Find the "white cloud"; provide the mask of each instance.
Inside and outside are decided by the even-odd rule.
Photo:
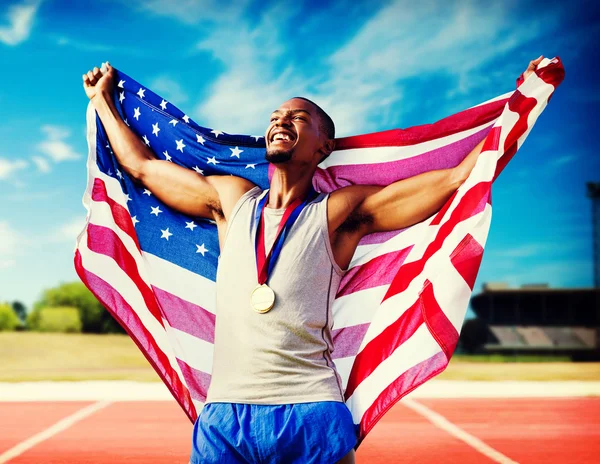
[[[0,158],[0,179],[8,179],[16,171],[24,168],[28,166],[27,162],[23,160],[14,160],[14,161],[3,158]]]
[[[78,217],[74,218],[60,226],[50,236],[50,241],[55,242],[59,242],[70,241],[74,242],[76,238],[82,231],[85,225],[85,217]]]
[[[277,5],[264,13],[260,20],[254,26],[241,21],[225,25],[215,30],[196,46],[199,50],[211,52],[215,59],[221,60],[226,67],[226,72],[217,78],[210,90],[208,98],[200,102],[194,110],[197,120],[229,133],[242,133],[263,134],[267,126],[269,114],[284,101],[296,94],[304,94],[310,80],[300,73],[291,60],[286,60],[285,54],[287,50],[282,35],[287,32],[286,23],[298,11],[288,6]],[[277,65],[278,59],[286,63],[280,69]]]
[[[50,172],[51,168],[50,165],[46,159],[38,156],[32,156],[32,160],[40,172],[46,173]]]
[[[22,3],[14,5],[8,9],[8,26],[0,27],[0,41],[8,45],[14,46],[26,40],[29,36],[34,22],[35,16],[42,1],[26,1]]]
[[[225,131],[262,133],[267,126],[268,114],[286,99],[299,94],[315,100],[333,117],[339,136],[361,133],[396,124],[402,113],[435,104],[432,114],[441,117],[447,115],[447,102],[453,98],[494,83],[500,93],[512,87],[517,76],[526,66],[518,70],[509,69],[499,60],[540,33],[542,24],[546,27],[557,20],[547,11],[516,21],[509,16],[512,6],[499,1],[482,7],[463,2],[445,4],[430,1],[414,3],[398,0],[379,10],[358,29],[357,33],[328,56],[320,57],[316,49],[312,66],[300,65],[289,52],[288,35],[296,20],[295,12],[279,5],[264,14],[257,22],[251,23],[238,19],[213,31],[198,46],[200,50],[212,52],[214,58],[223,62],[226,70],[212,85],[208,98],[198,104],[194,112],[199,120]],[[410,79],[439,76],[448,79],[453,90],[440,95],[415,94],[410,87]],[[327,28],[331,17],[315,14],[311,20]]]
[[[218,0],[179,0],[176,2],[167,2],[163,0],[143,0],[126,4],[130,5],[134,5],[137,9],[161,16],[171,17],[188,24],[196,24],[200,22],[227,22],[241,15],[249,2],[248,0],[243,0],[223,2]]]
[[[188,101],[189,97],[177,81],[167,76],[160,76],[152,80],[149,87],[156,93],[167,99],[170,102],[179,107],[180,104]]]
[[[551,165],[554,167],[560,167],[566,164],[568,164],[574,161],[579,157],[575,155],[565,155],[557,158],[554,158],[549,161],[549,165]]]
[[[20,234],[10,226],[8,222],[4,221],[0,221],[0,259],[7,260],[17,253],[17,247],[22,241]]]
[[[46,125],[42,126],[42,130],[46,135],[46,139],[39,143],[37,147],[41,152],[49,157],[56,162],[79,159],[81,156],[75,151],[73,147],[63,140],[69,137],[70,131],[66,128],[59,126]]]
[[[0,258],[0,270],[3,270],[11,268],[15,266],[16,262],[16,260],[12,259],[4,259]]]

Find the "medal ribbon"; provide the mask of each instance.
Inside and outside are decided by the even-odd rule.
[[[259,201],[255,215],[255,220],[258,224],[258,229],[255,238],[255,245],[257,266],[258,282],[261,285],[266,282],[282,249],[283,243],[289,231],[305,206],[319,194],[311,186],[311,190],[305,198],[304,201],[299,198],[295,200],[287,207],[281,219],[278,227],[273,245],[267,256],[266,253],[264,239],[264,210],[269,196],[269,192]]]

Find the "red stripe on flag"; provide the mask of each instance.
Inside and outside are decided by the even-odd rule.
[[[189,389],[192,398],[204,402],[206,401],[206,397],[211,379],[211,375],[205,372],[196,369],[190,366],[184,361],[178,358],[177,359],[178,363],[183,375],[186,384]]]
[[[457,271],[463,278],[472,291],[481,262],[484,250],[484,249],[471,234],[468,234],[455,249],[450,256],[450,260]]]
[[[78,249],[76,250],[74,260],[76,272],[86,286],[127,332],[162,380],[167,386],[174,397],[193,423],[197,416],[195,407],[191,399],[189,390],[181,381],[177,373],[170,364],[168,357],[157,344],[152,335],[140,319],[138,315],[117,290],[100,277],[85,269],[82,263],[82,257]]]
[[[414,304],[403,313],[400,317],[387,327],[361,350],[356,357],[351,370],[348,381],[345,394],[346,399],[350,397],[361,382],[366,378],[403,343],[410,338],[423,322],[422,312],[420,307],[421,303],[419,298]]]
[[[368,433],[388,410],[402,398],[419,386],[431,378],[437,375],[447,367],[448,360],[443,352],[440,352],[430,358],[417,364],[406,371],[384,389],[363,415],[360,424],[359,438],[355,448],[357,448]]]
[[[555,61],[551,62],[546,66],[540,69],[536,69],[535,74],[546,83],[556,88],[563,80],[565,76],[565,71],[560,58],[556,55]],[[549,102],[550,96],[548,100]]]
[[[531,97],[527,97],[517,90],[510,99],[508,103],[509,109],[519,115],[518,120],[511,129],[506,138],[503,147],[505,151],[513,145],[517,143],[517,140],[528,130],[528,116],[535,107],[537,103],[536,99]]]
[[[89,249],[95,252],[109,257],[115,260],[118,266],[129,276],[140,292],[148,309],[160,324],[163,325],[162,315],[160,309],[152,291],[140,276],[136,261],[121,241],[117,234],[112,230],[106,227],[93,224],[88,224],[87,229],[88,234],[87,243]]]
[[[336,298],[366,289],[389,284],[393,278],[393,274],[388,271],[392,266],[399,267],[404,261],[412,248],[412,246],[403,249],[383,254],[372,259],[364,264],[352,267],[344,276],[340,284]]]
[[[433,124],[428,124],[402,129],[398,129],[336,139],[336,150],[390,146],[407,146],[443,137],[476,127],[496,119],[501,114],[507,99],[502,99],[465,110],[440,120]]]
[[[428,280],[426,280],[424,287],[420,294],[421,308],[425,322],[430,332],[445,353],[447,358],[450,359],[458,342],[459,334],[451,323],[438,303],[435,297],[432,283]]]
[[[139,251],[141,250],[133,222],[130,214],[127,209],[108,196],[106,186],[104,181],[98,178],[95,178],[92,190],[92,200],[99,202],[106,202],[109,206],[114,220],[117,226],[131,237]]]
[[[200,306],[180,298],[162,289],[152,286],[153,293],[161,308],[163,317],[167,320],[170,326],[206,341],[214,344],[215,315],[209,312]]]
[[[357,354],[363,339],[369,327],[370,323],[364,323],[333,330],[332,335],[334,349],[332,352],[332,359],[338,359],[353,356]]]
[[[440,250],[445,240],[455,228],[458,223],[468,218],[482,210],[487,202],[488,195],[490,190],[490,182],[481,182],[471,187],[463,196],[449,218],[439,229],[435,238],[428,246],[423,255],[419,260],[402,265],[396,274],[382,301],[407,289],[410,284],[423,270],[428,259],[435,253]]]

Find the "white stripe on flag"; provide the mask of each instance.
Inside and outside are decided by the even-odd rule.
[[[178,297],[184,300],[200,306],[210,313],[215,314],[215,293],[216,289],[213,281],[150,253],[144,252],[142,254],[153,285]]]
[[[84,245],[87,241],[84,235],[84,239],[79,248],[81,254],[83,267],[88,271],[102,279],[124,298],[139,317],[141,322],[151,335],[158,348],[167,356],[170,365],[177,373],[183,384],[185,385],[184,378],[174,355],[173,349],[169,342],[165,329],[148,309],[144,300],[137,286],[131,279],[117,264],[113,259],[105,255],[96,253],[90,250]]]
[[[488,122],[476,127],[443,137],[412,145],[362,148],[333,151],[330,156],[318,166],[324,169],[329,167],[338,166],[376,164],[390,162],[394,162],[414,157],[430,151],[464,139],[484,129],[492,126],[494,122]]]
[[[386,359],[381,362],[370,375],[361,382],[346,403],[351,411],[355,423],[359,423],[364,413],[375,401],[384,389],[410,368],[426,360],[439,353],[441,349],[429,331],[424,322],[407,341],[399,347]]]
[[[164,321],[167,334],[173,348],[175,356],[183,361],[191,367],[195,369],[206,373],[210,375],[212,368],[214,345],[199,338],[177,329],[169,326],[168,321]]]

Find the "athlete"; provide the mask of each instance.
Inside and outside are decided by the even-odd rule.
[[[264,190],[244,178],[227,175],[204,175],[158,158],[123,122],[112,101],[114,70],[108,63],[105,75],[97,67],[83,75],[83,88],[99,115],[117,159],[125,171],[167,205],[185,214],[215,220],[221,249],[216,282],[216,319],[212,376],[206,402],[194,426],[190,463],[266,462],[299,463],[353,463],[357,432],[350,412],[344,402],[341,380],[330,357],[333,349],[331,306],[340,282],[362,237],[370,233],[404,229],[435,214],[468,177],[482,148],[483,141],[456,167],[427,172],[383,186],[351,185],[326,194],[312,190],[312,178],[317,166],[335,150],[334,121],[318,106],[306,98],[292,98],[273,111],[265,135],[267,160],[275,166],[269,189]],[[523,76],[527,78],[542,60],[542,56],[530,63]]]

